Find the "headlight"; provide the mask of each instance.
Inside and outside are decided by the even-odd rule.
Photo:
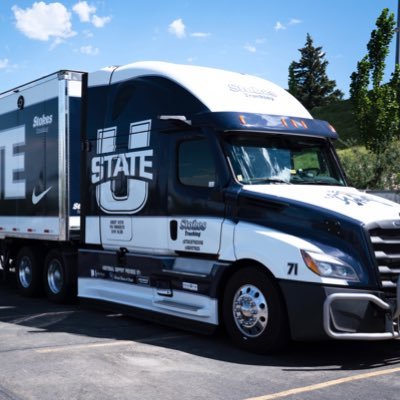
[[[324,253],[318,253],[309,251],[301,250],[302,257],[306,265],[310,270],[319,275],[324,277],[331,278],[336,278],[345,280],[350,281],[360,281],[353,267],[339,259]]]

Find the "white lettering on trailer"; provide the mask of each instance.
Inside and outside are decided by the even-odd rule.
[[[0,192],[5,199],[21,199],[25,198],[26,188],[26,183],[25,179],[18,179],[14,176],[18,173],[21,173],[25,171],[25,153],[16,148],[25,144],[25,126],[20,126],[5,130],[0,132],[0,151],[2,154],[2,165],[5,170],[0,170],[3,183],[3,187],[0,188]]]
[[[98,130],[97,139],[97,150],[98,156],[92,158],[91,169],[91,183],[98,185],[96,191],[96,199],[99,206],[103,211],[110,214],[117,213],[128,213],[132,214],[136,213],[142,209],[147,201],[148,191],[148,182],[143,180],[153,180],[153,174],[151,171],[153,164],[151,157],[153,156],[153,149],[149,149],[150,138],[151,120],[130,123],[128,150],[134,150],[121,153],[109,154],[115,152],[116,146],[117,128],[114,127]],[[117,193],[116,184],[118,176],[126,178],[126,189],[123,195]]]
[[[41,117],[35,116],[33,119],[33,123],[32,127],[34,128],[43,127],[43,126],[52,124],[53,120],[53,115],[44,115],[44,113]]]

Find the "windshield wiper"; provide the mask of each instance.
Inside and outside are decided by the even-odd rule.
[[[260,178],[252,178],[247,181],[249,184],[256,183],[267,183],[284,184],[292,184],[288,181],[286,181],[282,179],[276,178],[270,178],[262,177]]]
[[[338,182],[334,182],[319,180],[308,180],[310,181],[304,180],[297,180],[296,179],[295,184],[304,185],[315,185],[334,186],[344,186]]]
[[[319,185],[334,186],[344,186],[339,183],[340,182],[335,182],[323,180],[315,180],[317,181],[313,181],[311,184]]]

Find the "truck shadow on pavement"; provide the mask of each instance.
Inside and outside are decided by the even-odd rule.
[[[53,304],[42,298],[23,298],[18,295],[13,281],[5,282],[0,274],[0,342],[2,331],[1,327],[10,324],[24,327],[25,333],[34,336],[42,333],[60,332],[89,338],[92,343],[106,340],[113,341],[127,341],[151,345],[230,363],[248,365],[273,366],[289,371],[323,370],[328,371],[372,369],[400,365],[400,341],[362,342],[335,341],[315,342],[294,342],[278,354],[261,355],[245,352],[231,344],[224,332],[218,332],[211,336],[197,334],[113,312],[99,310],[78,301],[74,304],[64,305]],[[53,346],[63,346],[63,343],[57,343]]]

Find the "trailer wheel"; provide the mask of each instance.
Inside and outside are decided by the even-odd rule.
[[[44,268],[44,284],[45,292],[49,300],[56,303],[63,303],[69,301],[72,295],[72,292],[66,264],[61,253],[56,250],[51,250],[46,256]]]
[[[229,335],[235,344],[246,350],[259,353],[269,353],[281,350],[283,346],[287,343],[289,336],[286,311],[279,291],[275,283],[264,273],[258,269],[253,267],[246,267],[235,273],[228,282],[226,288],[224,295],[223,308],[223,316],[226,329]]]
[[[42,264],[40,258],[37,253],[33,251],[30,247],[24,247],[18,252],[15,265],[16,271],[17,284],[19,292],[24,296],[29,297],[33,297],[41,293],[42,287],[42,282],[41,278],[42,274]]]

